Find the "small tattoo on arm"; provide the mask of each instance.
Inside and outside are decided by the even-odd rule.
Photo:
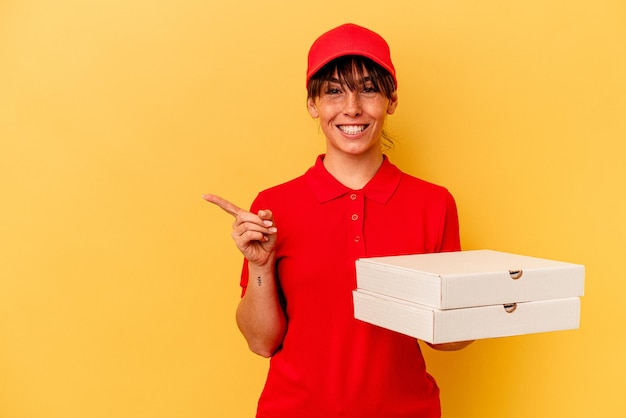
[[[261,286],[262,282],[261,276],[258,276],[257,278],[257,282],[258,286]]]

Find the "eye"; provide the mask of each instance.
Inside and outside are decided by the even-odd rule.
[[[361,91],[364,93],[377,93],[380,91],[372,84],[367,84],[365,85],[364,85]]]
[[[325,94],[330,95],[335,95],[341,93],[341,90],[338,88],[332,87],[330,87],[326,89]]]

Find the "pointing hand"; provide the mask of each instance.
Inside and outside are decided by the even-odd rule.
[[[271,210],[260,210],[256,215],[237,206],[223,198],[216,195],[206,194],[202,197],[207,201],[216,205],[235,218],[231,235],[237,246],[244,256],[249,262],[260,266],[264,266],[273,261],[277,229],[274,225],[273,216]]]

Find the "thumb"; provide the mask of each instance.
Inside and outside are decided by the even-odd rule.
[[[274,223],[273,217],[273,213],[269,210],[259,210],[257,214],[267,228],[270,234],[264,235],[266,242],[270,243],[270,246],[274,244],[276,240],[277,229]]]
[[[262,220],[273,220],[273,214],[270,210],[264,209],[266,210],[259,210],[257,214]]]

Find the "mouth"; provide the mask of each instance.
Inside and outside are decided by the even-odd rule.
[[[348,135],[355,135],[359,134],[365,130],[369,125],[337,125],[338,129],[339,129],[344,133]]]

